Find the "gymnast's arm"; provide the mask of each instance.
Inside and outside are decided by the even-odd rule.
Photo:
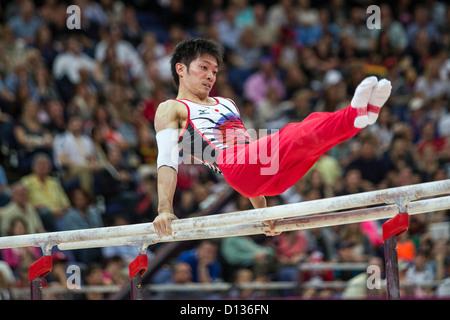
[[[177,174],[178,166],[177,159],[170,158],[170,154],[178,149],[175,135],[177,136],[179,122],[179,114],[178,109],[174,102],[169,100],[160,104],[155,115],[155,129],[157,133],[158,151],[158,170],[157,174],[158,210],[158,216],[154,219],[153,224],[156,232],[159,237],[164,236],[169,236],[172,234],[171,221],[178,219],[173,211],[173,200],[177,182]]]

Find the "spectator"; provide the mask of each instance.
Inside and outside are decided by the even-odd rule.
[[[27,0],[21,2],[20,9],[20,14],[14,16],[10,19],[8,23],[11,28],[16,36],[16,37],[25,39],[29,43],[33,42],[37,32],[42,23],[42,22],[38,15],[35,14],[35,7],[33,1]]]
[[[94,228],[102,227],[103,225],[101,214],[93,203],[91,198],[89,194],[84,190],[80,188],[75,188],[70,191],[70,196],[71,206],[66,212],[63,218],[63,230],[72,230]]]
[[[203,240],[195,248],[181,253],[178,258],[178,261],[187,263],[191,266],[192,274],[192,281],[195,282],[205,283],[209,283],[213,282],[217,280],[221,277],[221,266],[217,259],[217,254],[218,246],[215,242],[208,240]]]
[[[262,3],[255,3],[253,7],[253,12],[254,20],[247,28],[255,42],[256,46],[264,50],[268,50],[277,39],[278,37],[279,28],[277,26],[269,24],[267,20],[267,11],[266,6]]]
[[[221,249],[221,253],[227,264],[229,264],[232,268],[236,269],[244,267],[245,268],[250,268],[254,273],[256,278],[257,277],[268,275],[273,272],[275,252],[270,246],[258,244],[251,236],[239,236],[235,237],[231,237],[223,239]]]
[[[410,284],[417,285],[427,284],[431,283],[434,279],[434,273],[432,268],[427,262],[427,257],[424,251],[418,250],[415,256],[414,262],[408,268],[406,272],[406,279]]]
[[[244,84],[244,91],[243,93],[245,97],[251,100],[256,104],[258,104],[264,99],[271,88],[275,90],[278,95],[279,99],[284,99],[285,93],[285,89],[284,85],[279,76],[273,60],[269,57],[264,57],[260,63],[260,67],[259,71],[255,73],[248,77]]]
[[[100,264],[96,263],[90,263],[86,268],[82,270],[82,277],[83,283],[87,286],[102,286],[107,285],[108,279],[104,277],[104,273],[103,269]],[[106,293],[98,292],[92,291],[94,292],[87,292],[79,295],[78,300],[104,300],[108,297]]]
[[[293,12],[293,1],[291,0],[281,0],[276,3],[272,5],[268,8],[267,16],[268,24],[274,26],[275,28],[279,28],[282,26],[287,24],[289,20],[288,19],[289,12]]]
[[[64,106],[62,105],[61,101],[51,99],[46,104],[46,112],[48,116],[48,121],[44,125],[46,129],[50,132],[53,137],[66,131],[66,123]]]
[[[22,60],[17,63],[14,68],[14,72],[9,73],[6,77],[4,81],[5,86],[9,91],[9,92],[17,97],[22,97],[23,100],[30,99],[38,103],[40,102],[40,99],[35,80],[32,76],[31,72],[27,70],[30,65],[26,61]],[[16,118],[24,112],[20,109],[22,105],[18,104],[18,106],[14,109],[10,110],[10,114]],[[16,103],[19,101],[15,101]]]
[[[418,4],[414,7],[413,18],[414,20],[408,25],[407,29],[407,33],[409,42],[414,43],[417,34],[420,30],[424,30],[428,38],[433,42],[438,42],[440,39],[439,31],[435,23],[431,18],[429,9],[427,5],[422,4]]]
[[[241,27],[237,26],[236,21],[237,9],[232,3],[226,7],[225,12],[224,18],[220,21],[219,21],[217,25],[217,29],[219,41],[223,44],[225,48],[232,51],[237,49],[240,36],[242,31]]]
[[[177,262],[172,268],[171,279],[169,283],[178,284],[188,284],[192,283],[192,272],[191,267],[188,263],[182,262]],[[163,291],[156,295],[157,299],[169,300],[178,299],[201,299],[205,297],[204,293],[202,291],[180,290],[174,290],[172,291]]]
[[[338,263],[348,263],[361,262],[356,255],[355,257],[355,245],[350,241],[340,241],[338,249]],[[334,275],[335,279],[338,279],[342,281],[348,281],[358,274],[358,271],[348,270],[335,270]]]
[[[39,95],[39,101],[42,103],[46,103],[50,101],[56,101],[61,99],[55,83],[50,75],[47,67],[43,64],[39,64],[35,69],[33,74],[36,85],[37,94]]]
[[[17,150],[19,157],[19,168],[26,173],[30,171],[32,161],[35,155],[39,153],[46,153],[49,157],[52,155],[53,145],[53,137],[49,131],[41,123],[38,116],[39,112],[37,103],[29,99],[24,105],[20,119],[14,127],[14,137],[17,144]]]
[[[363,20],[364,15],[363,12],[363,8],[358,6],[350,8],[350,15],[347,23],[342,27],[341,32],[341,36],[349,37],[354,41],[355,47],[355,51],[358,56],[367,56],[370,51],[374,49],[374,41],[372,37],[371,30],[368,28]]]
[[[19,182],[16,182],[12,187],[11,202],[3,208],[0,215],[1,229],[1,236],[7,236],[9,229],[12,225],[13,220],[17,218],[23,219],[26,225],[28,233],[34,233],[45,232],[44,226],[38,213],[29,201],[29,194],[27,188]]]
[[[245,288],[245,284],[258,283],[264,283],[268,280],[263,278],[256,279],[254,278],[252,270],[244,268],[237,270],[233,280],[233,282],[236,287],[232,289],[229,295],[230,299],[259,299],[267,297],[267,290],[257,290],[250,288]]]
[[[441,79],[439,72],[442,68],[442,62],[435,58],[429,60],[425,67],[424,73],[418,77],[416,84],[415,83],[414,93],[421,96],[429,101],[435,99],[439,99],[445,96],[448,92],[449,87],[447,83]]]
[[[94,59],[82,52],[82,45],[77,36],[72,36],[66,40],[66,47],[64,52],[60,52],[55,58],[53,65],[53,76],[55,81],[63,80],[65,77],[69,82],[64,90],[69,92],[72,90],[72,86],[80,82],[81,78],[79,71],[84,69],[92,72],[97,67]]]
[[[276,240],[276,246],[277,276],[277,281],[288,281],[299,282],[299,267],[302,260],[306,259],[307,255],[307,247],[308,245],[306,236],[304,231],[299,230],[297,231],[291,231],[282,233]],[[285,290],[284,295],[291,295],[292,291]]]
[[[158,201],[157,196],[157,183],[156,170],[152,168],[150,173],[145,174],[140,180],[140,184],[138,190],[139,199],[135,209],[136,213],[136,220],[141,223],[153,221],[157,214],[157,205]]]
[[[438,159],[441,159],[441,154],[445,151],[448,146],[445,137],[437,137],[436,132],[436,128],[434,122],[428,121],[423,125],[421,139],[417,143],[417,151],[422,157],[426,148],[430,147],[431,149],[436,155]]]
[[[355,262],[362,262],[367,261],[369,257],[375,255],[374,246],[370,241],[365,229],[362,228],[362,223],[355,223],[351,224],[347,224],[343,226],[340,231],[340,243],[350,243],[352,252],[351,254],[352,258]]]
[[[69,200],[62,186],[58,180],[50,175],[51,173],[51,162],[49,157],[45,154],[39,153],[34,156],[32,164],[32,173],[29,174],[21,178],[21,182],[28,190],[30,198],[30,202],[37,210],[47,231],[55,231],[58,229],[58,225],[66,210],[69,208],[70,204]]]
[[[107,154],[108,164],[96,174],[96,182],[99,194],[100,194],[104,197],[106,208],[106,213],[112,213],[120,211],[129,210],[130,214],[135,215],[131,211],[135,208],[138,198],[136,182],[129,167],[125,163],[122,155],[122,151],[117,147],[111,146],[113,147],[108,148]]]
[[[387,4],[382,4],[380,7],[380,14],[383,31],[387,32],[388,41],[394,49],[396,54],[400,54],[407,48],[408,44],[408,39],[405,28],[399,21],[395,20],[392,14],[391,6]],[[373,29],[372,35],[376,38],[378,38],[382,32],[381,33],[381,29]]]
[[[372,137],[368,137],[362,141],[358,157],[354,160],[347,166],[346,170],[357,169],[361,172],[361,176],[365,184],[370,183],[372,187],[373,188],[383,181],[381,180],[385,177],[385,173],[383,165],[381,161],[376,154],[375,144],[376,142]]]
[[[112,46],[115,50],[116,56],[118,61],[129,68],[128,70],[131,74],[133,79],[136,80],[142,78],[144,68],[143,63],[137,51],[130,42],[123,39],[123,31],[120,25],[116,24],[111,24],[108,28],[108,33],[104,33],[104,38],[96,46],[94,55],[97,62],[103,61],[105,56],[107,47]]]
[[[31,246],[30,247],[10,248],[2,249],[2,258],[11,268],[13,272],[17,274],[21,266],[29,266],[33,263],[40,258],[41,254],[40,248]],[[6,236],[24,235],[29,233],[26,222],[22,217],[17,216],[10,220],[4,222],[8,222]]]
[[[51,70],[54,60],[59,53],[59,50],[53,38],[52,32],[47,24],[42,24],[37,31],[36,34],[34,43],[32,45],[39,51],[44,63],[47,70]],[[51,76],[51,73],[48,74]]]
[[[95,160],[93,143],[91,138],[83,133],[82,128],[83,124],[82,119],[75,115],[73,115],[68,118],[67,130],[63,133],[55,137],[54,150],[55,160],[62,173],[62,180],[66,183],[74,179],[78,179],[80,186],[92,195],[93,195],[93,184],[94,172],[97,168],[97,164]]]

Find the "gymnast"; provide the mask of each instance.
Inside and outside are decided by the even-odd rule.
[[[180,152],[222,174],[229,185],[242,195],[249,198],[254,208],[266,207],[266,197],[281,194],[303,177],[319,158],[323,154],[336,145],[352,137],[368,125],[375,123],[381,108],[391,94],[391,82],[386,79],[379,80],[374,76],[367,77],[358,85],[349,106],[334,112],[314,112],[300,123],[289,123],[280,130],[254,140],[242,123],[237,105],[231,99],[220,97],[210,97],[209,94],[215,83],[217,74],[223,62],[220,46],[212,40],[196,38],[183,41],[176,46],[171,61],[171,70],[174,81],[178,88],[177,98],[164,101],[158,106],[155,117],[155,127],[158,150],[157,165],[158,216],[154,220],[153,224],[158,237],[172,235],[171,222],[177,218],[173,211],[173,200],[176,187]],[[276,235],[274,221],[263,221],[269,228],[266,235]]]

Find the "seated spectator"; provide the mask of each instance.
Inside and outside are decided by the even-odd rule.
[[[182,252],[178,257],[178,261],[187,263],[191,266],[192,274],[192,281],[195,282],[206,283],[210,283],[220,278],[221,274],[221,266],[217,259],[218,244],[210,240],[203,240],[196,248],[186,251]]]
[[[261,245],[254,241],[253,237],[247,236],[239,236],[235,237],[231,237],[223,239],[221,249],[221,253],[226,263],[235,269],[244,267],[245,268],[250,268],[254,273],[256,277],[264,276],[273,272],[275,252],[270,246]]]
[[[28,267],[38,259],[39,259],[41,255],[41,251],[39,247],[29,246],[31,247],[11,248],[2,249],[2,258],[11,268],[14,273],[18,272],[21,266],[25,266]],[[23,218],[18,216],[8,222],[6,236],[24,235],[29,233],[26,222]]]
[[[25,39],[25,42],[32,43],[40,26],[43,24],[39,16],[35,13],[35,9],[34,2],[29,0],[24,0],[26,1],[21,1],[20,8],[20,13],[12,17],[8,22],[9,25],[17,37]]]
[[[60,101],[56,100],[49,100],[46,104],[46,112],[48,116],[48,120],[45,124],[46,129],[51,133],[53,137],[66,131],[66,123],[65,112],[64,107]]]
[[[338,256],[337,252],[337,248],[339,240],[338,234],[331,228],[325,227],[327,228],[317,228],[305,230],[307,238],[308,245],[315,250],[322,254],[325,261],[336,260]]]
[[[358,157],[354,160],[347,166],[346,171],[353,169],[358,169],[361,173],[361,178],[366,181],[362,183],[367,186],[368,185],[375,187],[380,183],[381,183],[385,176],[385,172],[383,164],[381,160],[377,157],[376,152],[375,140],[370,137],[363,140],[360,148]]]
[[[156,172],[151,172],[144,175],[140,180],[140,184],[138,187],[138,193],[139,197],[138,202],[136,205],[136,222],[141,223],[146,222],[150,222],[154,220],[158,213],[157,208],[158,199],[157,198],[157,183]]]
[[[351,255],[352,259],[356,262],[362,262],[367,261],[367,259],[375,254],[374,247],[365,231],[362,227],[362,223],[353,223],[344,225],[340,230],[340,239],[341,243],[351,243],[351,250],[353,251]]]
[[[35,40],[33,44],[33,47],[39,50],[44,61],[45,66],[50,70],[52,65],[55,58],[59,53],[59,49],[54,40],[52,32],[47,24],[42,24],[39,28],[36,33]]]
[[[98,193],[104,197],[107,213],[112,213],[125,210],[130,210],[136,206],[138,196],[136,188],[136,183],[131,173],[131,171],[123,161],[122,152],[117,146],[112,146],[108,149],[107,154],[108,164],[96,174],[96,186],[98,189]],[[131,212],[131,210],[130,214],[135,214]]]
[[[55,83],[53,79],[49,73],[48,68],[44,64],[40,63],[35,68],[33,75],[35,80],[37,93],[39,96],[39,101],[42,103],[46,103],[49,101],[59,101],[61,97],[60,96]],[[38,56],[38,59],[42,58],[37,51],[34,51],[34,54]]]
[[[70,202],[62,186],[58,180],[50,175],[51,173],[51,162],[49,157],[45,154],[39,153],[34,156],[32,166],[32,173],[29,174],[21,178],[21,182],[28,190],[31,204],[35,207],[38,212],[47,231],[55,231],[58,229],[57,225],[70,205]]]
[[[104,38],[96,45],[94,54],[96,61],[100,62],[103,61],[106,54],[106,50],[110,45],[115,49],[117,60],[124,65],[128,66],[128,71],[132,76],[133,79],[140,79],[143,75],[144,66],[142,61],[137,50],[134,48],[130,42],[123,39],[123,32],[121,26],[117,24],[113,24],[108,27],[108,33],[105,33]]]
[[[24,220],[27,226],[28,233],[34,233],[45,232],[45,230],[41,219],[37,211],[29,201],[29,193],[26,187],[21,182],[16,182],[12,187],[11,202],[7,206],[3,207],[0,215],[1,229],[1,235],[6,236],[13,220],[20,218]]]
[[[277,281],[299,281],[299,266],[302,260],[307,258],[307,239],[304,231],[300,230],[296,231],[283,232],[280,236],[276,238],[276,248],[277,274]],[[283,290],[285,296],[292,295],[292,290]]]
[[[410,265],[406,271],[406,278],[405,280],[412,284],[418,285],[430,283],[434,280],[434,273],[432,268],[427,262],[427,256],[425,252],[420,250],[416,253],[413,264]]]
[[[192,283],[192,272],[191,267],[188,263],[182,262],[178,262],[172,267],[171,278],[168,283],[177,284],[188,284]],[[175,290],[171,291],[163,291],[157,294],[156,297],[158,299],[168,300],[179,299],[201,299],[205,297],[205,295],[202,291],[182,290]]]
[[[243,268],[236,271],[233,282],[237,286],[230,291],[229,298],[234,299],[259,299],[264,298],[268,295],[266,290],[258,290],[247,288],[239,288],[238,285],[244,285],[250,283],[267,282],[267,279],[262,278],[256,279],[254,278],[253,273],[250,269]]]
[[[97,105],[93,111],[92,117],[84,123],[84,131],[90,133],[94,126],[98,127],[98,128],[102,133],[105,140],[106,145],[111,145],[109,144],[118,145],[121,149],[125,149],[127,145],[125,140],[122,136],[117,130],[118,125],[118,121],[117,117],[113,114],[112,109],[107,107],[103,105]]]
[[[423,156],[425,148],[430,147],[435,154],[437,155],[438,159],[442,159],[441,154],[443,154],[449,146],[445,138],[446,137],[438,137],[436,134],[436,127],[434,122],[428,121],[423,125],[422,130],[421,139],[417,143],[417,150],[419,155]]]
[[[78,84],[81,80],[81,71],[86,70],[89,74],[94,75],[97,71],[98,67],[94,59],[82,52],[82,46],[76,35],[72,35],[66,41],[66,46],[65,51],[61,52],[55,57],[52,69],[52,75],[57,85],[63,100],[66,102],[70,100],[73,95],[74,85]]]
[[[93,195],[93,186],[94,172],[97,168],[97,164],[95,160],[94,151],[94,146],[91,138],[83,133],[82,128],[83,124],[82,119],[75,115],[73,115],[68,118],[67,130],[63,133],[55,137],[54,152],[55,160],[62,171],[62,180],[66,183],[74,179],[78,180],[81,187],[92,195]]]
[[[90,195],[84,190],[80,188],[76,188],[70,191],[70,197],[71,206],[67,209],[66,213],[63,218],[63,226],[64,230],[72,230],[92,228],[102,227],[103,225],[101,214],[98,210],[93,204]]]
[[[249,99],[255,103],[255,104],[259,104],[267,95],[267,94],[271,88],[277,92],[279,100],[283,100],[285,95],[285,88],[276,68],[273,60],[269,56],[261,59],[260,65],[260,69],[245,80],[244,87],[243,86],[244,93],[244,97]]]
[[[303,231],[300,230],[296,231],[283,232],[276,240],[276,258],[278,265],[279,280],[284,281],[295,281],[298,276],[298,267],[302,259],[305,259],[307,254],[306,250],[307,248],[307,239]]]
[[[97,166],[99,170],[103,168],[107,165],[108,162],[106,154],[107,152],[107,148],[108,148],[106,139],[104,131],[102,131],[100,125],[96,125],[92,127],[91,132],[91,138],[93,143],[94,149],[94,155]]]
[[[14,127],[14,137],[17,144],[16,148],[19,156],[19,168],[28,173],[31,167],[31,163],[34,156],[38,153],[44,153],[50,156],[52,155],[53,139],[51,133],[40,123],[38,116],[38,107],[37,103],[29,99],[24,105],[19,121]]]
[[[355,254],[355,245],[350,241],[343,241],[339,243],[338,252],[338,263],[349,263],[360,262]],[[348,270],[335,270],[334,277],[342,281],[348,281],[358,274],[360,271]]]
[[[88,265],[85,269],[82,270],[82,283],[87,286],[102,286],[107,285],[108,279],[104,275],[104,271],[102,267],[97,263],[93,263]],[[82,294],[77,298],[80,300],[104,300],[107,298],[107,294],[102,292],[97,292],[87,292]]]
[[[15,96],[16,104],[18,103],[17,98],[22,96],[22,95],[38,103],[40,102],[40,98],[35,81],[30,72],[28,72],[28,68],[31,67],[29,63],[23,61],[19,61],[14,67],[14,72],[8,73],[4,80],[5,87],[11,94]],[[10,108],[10,113],[13,117],[17,118],[22,112],[20,104]]]

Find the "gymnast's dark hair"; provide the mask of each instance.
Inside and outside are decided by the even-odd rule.
[[[212,40],[201,38],[195,38],[191,39],[185,40],[177,44],[170,62],[171,64],[171,70],[174,81],[177,87],[179,86],[179,77],[176,71],[176,64],[181,63],[185,64],[189,70],[190,63],[194,60],[203,55],[208,54],[214,57],[217,61],[219,68],[223,62],[223,53],[221,48],[219,44]]]

